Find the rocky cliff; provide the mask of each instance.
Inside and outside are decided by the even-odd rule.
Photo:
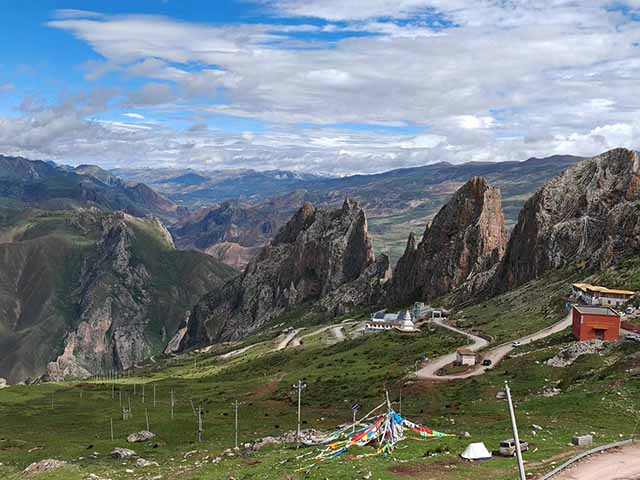
[[[85,376],[92,372],[127,369],[161,350],[175,333],[186,312],[200,296],[213,287],[220,286],[232,275],[232,270],[201,254],[176,251],[169,233],[159,221],[153,219],[141,220],[122,213],[117,213],[100,218],[100,236],[95,252],[84,259],[75,293],[78,316],[76,326],[65,338],[63,353],[47,367],[48,377],[57,380],[71,376]]]
[[[346,199],[342,208],[329,210],[317,209],[308,202],[283,226],[274,239],[246,268],[243,274],[203,298],[193,310],[188,322],[188,328],[181,342],[182,348],[219,341],[237,339],[250,334],[295,306],[315,302],[315,306],[331,314],[347,311],[354,306],[368,302],[372,293],[388,274],[388,258],[376,262],[368,232],[366,215],[356,202]]]
[[[420,243],[416,243],[416,239],[413,233],[409,236],[405,252],[398,262],[388,289],[387,296],[390,302],[404,304],[417,300],[427,300],[446,294],[468,282],[474,284],[474,289],[479,288],[490,275],[487,275],[501,259],[506,245],[506,237],[500,192],[497,188],[492,187],[481,177],[473,177],[459,189],[447,203],[442,207],[426,230]]]
[[[56,380],[129,367],[149,356],[160,352],[174,333],[187,312],[204,293],[222,284],[235,273],[232,269],[199,252],[183,252],[175,250],[170,235],[160,222],[154,219],[139,219],[123,213],[104,213],[96,209],[52,212],[23,209],[12,211],[0,208],[0,352],[0,377],[6,377],[12,383],[48,373],[49,378]]]
[[[577,164],[543,186],[525,203],[507,246],[506,252],[495,279],[495,289],[501,291],[511,289],[537,277],[549,270],[571,264],[581,264],[589,268],[603,268],[613,263],[625,254],[638,251],[640,247],[640,160],[637,152],[625,149],[615,149]]]

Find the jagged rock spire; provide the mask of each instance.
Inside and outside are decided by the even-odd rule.
[[[472,277],[493,267],[503,255],[506,242],[506,235],[500,193],[498,189],[490,186],[483,177],[473,177],[459,189],[437,214],[430,225],[426,229],[421,242],[416,246],[415,236],[410,233],[405,253],[397,263],[388,292],[389,301],[396,303],[406,303],[416,300],[426,300],[446,294],[468,281]]]

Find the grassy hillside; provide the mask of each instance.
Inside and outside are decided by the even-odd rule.
[[[167,479],[327,479],[479,479],[512,480],[516,474],[516,463],[509,457],[478,463],[467,463],[458,456],[470,441],[483,441],[491,449],[496,449],[500,440],[511,437],[507,405],[495,395],[508,380],[515,398],[521,435],[533,448],[524,456],[530,473],[547,472],[557,463],[578,450],[567,445],[574,434],[593,432],[598,445],[636,434],[640,410],[640,344],[625,342],[614,344],[604,353],[581,356],[569,367],[555,368],[543,363],[572,342],[568,330],[515,352],[489,373],[473,379],[441,384],[414,381],[409,374],[423,355],[436,356],[463,344],[464,340],[441,329],[427,327],[416,337],[394,333],[359,336],[346,329],[351,338],[335,345],[327,331],[308,338],[301,347],[271,353],[275,341],[271,335],[249,339],[241,344],[219,346],[208,353],[192,353],[174,359],[162,358],[111,385],[107,382],[21,387],[0,390],[0,421],[3,425],[0,453],[0,472],[12,479],[30,462],[51,456],[72,461],[63,471],[39,478],[82,479],[91,473],[112,479],[160,475]],[[240,442],[247,442],[266,435],[279,435],[295,427],[295,393],[291,386],[300,378],[308,385],[303,394],[303,427],[329,429],[351,418],[350,404],[360,402],[363,411],[378,404],[386,387],[397,402],[402,391],[402,413],[409,418],[448,433],[470,432],[471,438],[450,437],[438,440],[409,439],[389,457],[343,458],[325,463],[307,476],[295,471],[310,462],[295,458],[310,451],[289,446],[267,447],[256,453],[239,452],[216,463],[211,461],[233,445],[233,400],[240,400]],[[537,283],[464,310],[462,324],[500,340],[511,339],[562,318],[561,297],[566,285],[581,273],[557,272]],[[139,469],[129,463],[107,457],[114,446],[127,446],[160,465]],[[145,407],[157,439],[148,444],[131,446],[124,441],[125,434],[145,428]],[[196,422],[190,401],[205,408],[203,444],[196,444]],[[132,401],[134,416],[126,422],[121,419],[118,391]],[[253,347],[237,357],[224,359],[219,354],[256,343]],[[169,401],[172,388],[176,396],[175,419],[171,419]],[[109,419],[114,421],[115,441],[110,440]],[[545,395],[552,387],[560,390],[553,396]],[[639,271],[631,266],[626,271],[634,276]],[[142,403],[141,386],[144,382],[146,395]],[[152,394],[155,384],[157,400],[154,407]],[[372,453],[365,447],[353,453]],[[534,434],[533,423],[543,428]],[[93,451],[99,452],[96,459],[88,457]],[[320,327],[307,327],[308,334]]]

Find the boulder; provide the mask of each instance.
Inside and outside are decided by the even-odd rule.
[[[39,474],[56,470],[66,465],[68,463],[62,460],[50,459],[45,459],[40,461],[32,463],[22,472],[28,476]]]
[[[127,441],[130,443],[135,443],[148,441],[156,436],[154,433],[144,430],[146,431],[141,431],[133,433],[129,435],[128,434]]]
[[[124,448],[121,448],[117,447],[111,452],[111,456],[114,458],[119,459],[129,459],[134,457],[137,456],[136,452],[132,450]]]
[[[149,461],[143,458],[138,458],[136,462],[136,467],[143,468],[151,466],[159,466],[158,462]]]
[[[0,389],[5,388],[7,388],[9,386],[7,380],[3,378],[0,378]]]

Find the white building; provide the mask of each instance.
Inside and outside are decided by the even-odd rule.
[[[476,363],[476,353],[471,350],[467,348],[458,348],[456,352],[456,363],[460,365],[465,365],[474,366]]]
[[[365,331],[370,332],[380,332],[394,329],[403,332],[416,332],[418,331],[412,317],[411,313],[407,310],[402,311],[398,313],[387,313],[384,309],[373,314],[370,320],[365,325]]]
[[[610,289],[606,287],[599,286],[583,283],[576,283],[572,285],[572,293],[575,298],[588,305],[595,305],[617,307],[623,306],[634,296],[636,292],[627,290]]]

